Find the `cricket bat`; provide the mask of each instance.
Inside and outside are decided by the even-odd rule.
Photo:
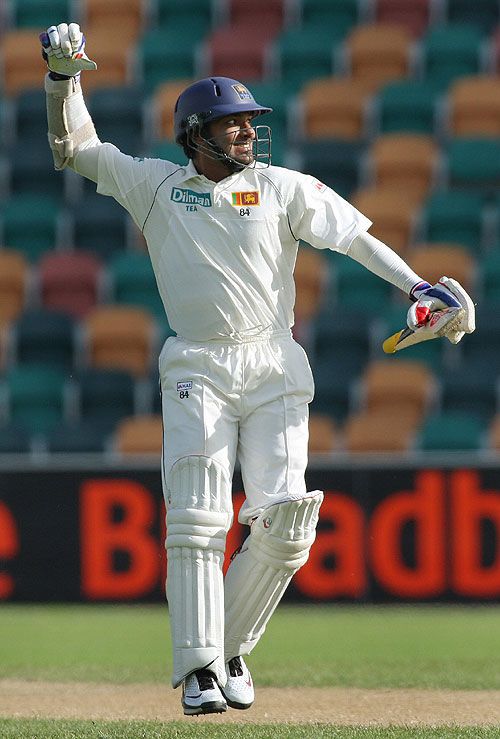
[[[408,327],[401,330],[389,337],[384,341],[382,346],[383,350],[386,354],[391,354],[419,343],[441,337],[458,330],[465,313],[464,308],[448,307],[441,310],[433,311],[430,316],[429,321],[424,325],[414,330]]]

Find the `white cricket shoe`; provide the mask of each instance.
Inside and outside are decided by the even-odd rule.
[[[185,715],[194,715],[214,713],[221,713],[227,711],[227,704],[215,679],[215,675],[206,669],[202,669],[194,672],[187,676],[183,682],[182,691],[182,702],[183,710]]]
[[[226,663],[226,668],[227,680],[226,684],[221,690],[229,706],[236,709],[248,709],[254,701],[254,689],[251,675],[242,657],[238,656],[233,658]]]

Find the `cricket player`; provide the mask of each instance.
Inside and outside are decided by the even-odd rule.
[[[249,708],[254,699],[253,681],[243,658],[256,646],[295,572],[306,562],[315,534],[323,493],[306,490],[304,475],[307,461],[308,405],[313,396],[313,380],[305,351],[292,338],[294,291],[293,272],[300,238],[317,248],[340,251],[410,295],[416,307],[408,316],[412,329],[426,326],[436,309],[459,308],[461,318],[448,323],[446,333],[454,343],[474,327],[473,303],[458,283],[445,277],[432,288],[392,250],[368,233],[371,222],[328,187],[311,176],[270,165],[271,130],[258,122],[272,109],[258,104],[244,84],[222,76],[199,80],[182,91],[174,110],[175,138],[189,159],[184,167],[165,160],[134,158],[99,140],[81,93],[80,72],[97,67],[85,54],[85,40],[78,25],[61,23],[40,36],[49,71],[45,78],[49,142],[58,171],[67,166],[97,183],[97,192],[114,198],[127,210],[144,234],[168,320],[178,335],[167,339],[159,358],[164,429],[162,477],[167,510],[167,593],[173,644],[173,687],[182,686],[183,713],[193,715]],[[226,534],[232,523],[231,480],[238,457],[246,496],[238,521],[250,527],[250,534],[231,563],[224,580],[222,571]]]

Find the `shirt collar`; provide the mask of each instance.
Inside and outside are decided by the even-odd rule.
[[[219,182],[215,183],[214,182],[198,172],[192,160],[190,159],[187,165],[183,167],[184,173],[179,177],[179,182],[184,182],[196,178],[203,182],[209,183],[214,186],[218,186],[224,189],[232,185],[240,177],[246,179],[245,175],[249,170],[245,169],[241,171],[228,176]]]

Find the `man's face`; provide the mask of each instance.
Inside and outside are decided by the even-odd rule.
[[[250,112],[229,115],[213,121],[210,126],[210,135],[212,139],[228,156],[245,166],[250,164],[254,161],[253,150],[253,142],[255,138],[255,131],[252,125],[252,121],[254,114]]]

